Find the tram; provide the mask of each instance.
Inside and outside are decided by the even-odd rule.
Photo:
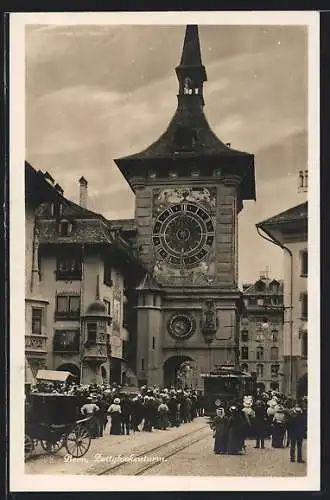
[[[238,400],[242,400],[244,395],[250,395],[255,396],[256,392],[256,377],[249,373],[241,370],[233,366],[225,365],[223,366],[216,366],[216,368],[208,373],[200,374],[204,381],[204,403],[205,415],[210,416],[215,415],[217,407],[221,405],[226,407]]]

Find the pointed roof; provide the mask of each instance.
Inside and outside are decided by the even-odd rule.
[[[156,141],[140,152],[114,160],[124,176],[129,182],[142,167],[151,168],[159,173],[172,167],[174,160],[176,170],[183,170],[192,163],[200,168],[201,174],[212,175],[213,167],[223,168],[225,174],[239,175],[242,179],[241,190],[242,199],[255,199],[255,188],[254,155],[233,149],[219,139],[212,130],[203,112],[204,101],[203,96],[203,84],[207,79],[205,68],[202,64],[201,52],[197,25],[188,25],[186,29],[181,59],[176,71],[179,82],[178,104],[177,109],[166,130]],[[205,171],[210,168],[210,172]]]
[[[307,220],[308,214],[308,201],[290,208],[255,225],[258,227],[260,227],[277,224],[284,224],[302,220]]]
[[[154,277],[148,272],[144,275],[144,276],[139,284],[136,288],[138,290],[149,290],[160,291],[161,289],[160,285],[158,283]]]
[[[182,54],[180,62],[180,66],[202,66],[202,61],[198,29],[198,25],[187,25],[186,30],[183,47]]]

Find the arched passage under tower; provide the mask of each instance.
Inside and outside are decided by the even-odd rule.
[[[185,388],[183,387],[195,388],[196,384],[196,375],[197,375],[195,363],[191,357],[183,355],[176,355],[172,356],[165,361],[163,367],[164,381],[164,385],[168,387]]]

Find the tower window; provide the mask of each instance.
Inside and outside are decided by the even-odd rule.
[[[61,294],[56,296],[56,304],[55,319],[78,319],[80,316],[80,295]]]
[[[80,280],[82,272],[82,260],[81,249],[73,247],[66,250],[65,254],[58,256],[57,260],[56,279],[59,280]]]
[[[32,334],[35,335],[41,335],[42,331],[42,327],[43,309],[41,308],[32,308]]]
[[[307,293],[302,293],[301,296],[301,319],[303,320],[307,320],[308,316],[308,297]]]
[[[59,223],[59,232],[60,236],[69,236],[72,230],[72,225],[69,221],[65,220],[64,220]]]
[[[272,332],[272,341],[274,342],[278,342],[278,331],[277,329],[273,329]]]
[[[300,254],[301,266],[301,276],[303,277],[307,277],[308,273],[308,252],[307,250],[303,250]]]
[[[95,321],[88,321],[87,324],[87,340],[88,344],[93,345],[97,344],[96,343],[97,331],[97,322]]]
[[[80,334],[79,329],[69,330],[56,330],[53,342],[53,348],[54,352],[79,352],[80,342]]]
[[[271,360],[273,361],[278,360],[278,354],[279,350],[278,347],[272,347],[271,350]]]
[[[104,284],[110,287],[113,285],[113,282],[111,278],[112,272],[112,270],[110,262],[107,260],[105,260],[104,263],[104,271],[103,280]]]
[[[307,357],[308,349],[308,342],[307,331],[303,331],[300,336],[301,340],[301,354],[303,357]]]
[[[258,378],[262,378],[264,374],[264,365],[262,364],[257,364],[256,366],[256,370],[257,376]]]
[[[141,370],[144,370],[144,358],[142,358],[141,361]]]
[[[109,300],[105,299],[103,299],[103,301],[106,307],[106,311],[108,316],[111,316],[111,302]]]
[[[241,359],[243,360],[247,360],[248,358],[248,347],[242,347],[241,350]]]
[[[155,338],[153,335],[152,340],[152,348],[154,351],[155,347]]]
[[[264,351],[263,347],[260,346],[256,348],[256,359],[259,360],[263,360],[264,356]]]
[[[244,342],[248,342],[249,339],[248,330],[242,330],[241,333],[241,341]]]

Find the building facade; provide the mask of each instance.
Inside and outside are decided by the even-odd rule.
[[[301,397],[307,394],[308,318],[308,291],[307,287],[308,269],[308,203],[305,202],[257,224],[258,233],[283,249],[284,263],[284,325],[283,348],[283,391],[294,396]]]
[[[34,382],[34,377],[38,369],[45,368],[47,361],[47,346],[48,330],[47,319],[49,302],[47,296],[43,294],[40,289],[38,257],[38,238],[39,234],[36,222],[36,213],[41,204],[46,202],[55,203],[62,197],[62,191],[61,187],[49,182],[50,177],[45,176],[42,172],[38,172],[27,162],[25,162],[25,380],[30,384]]]
[[[241,318],[240,333],[240,356],[241,368],[246,371],[256,374],[258,387],[263,391],[272,390],[282,390],[283,350],[283,281],[268,278],[265,274],[261,274],[259,279],[255,283],[243,284],[243,297],[245,310]]]
[[[113,227],[110,221],[80,205],[75,204],[61,194],[56,199],[42,203],[34,212],[34,231],[26,237],[33,249],[33,266],[27,267],[27,283],[33,282],[40,298],[37,303],[35,296],[28,298],[26,310],[27,322],[27,330],[32,330],[35,343],[42,344],[42,356],[31,361],[30,365],[34,376],[39,368],[70,371],[82,383],[99,383],[103,381],[122,383],[134,376],[135,360],[130,351],[129,344],[134,342],[136,335],[134,322],[128,320],[131,316],[128,312],[136,303],[128,303],[126,293],[140,281],[144,273],[132,248],[121,234],[121,228],[125,234],[125,221],[116,221]],[[83,177],[80,181],[80,203],[86,205],[87,193],[87,182]],[[31,359],[29,346],[26,341],[26,355]],[[27,224],[30,229],[31,216],[27,213]],[[130,294],[130,299],[134,301],[134,294]]]
[[[143,282],[138,290],[137,319],[138,342],[137,347],[137,376],[140,383],[172,385],[176,382],[179,369],[183,362],[189,362],[197,385],[201,384],[200,373],[209,371],[215,364],[238,364],[238,345],[241,293],[238,287],[237,216],[242,209],[244,200],[255,199],[254,155],[235,150],[219,140],[211,130],[204,114],[203,84],[208,79],[202,62],[198,26],[187,26],[180,63],[176,69],[179,87],[177,109],[164,134],[141,153],[114,160],[135,194],[136,243],[141,261],[152,276],[151,280]]]

